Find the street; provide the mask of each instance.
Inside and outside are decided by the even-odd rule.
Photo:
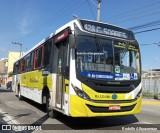
[[[154,128],[148,132],[152,132],[152,130],[160,129],[160,101],[152,99],[143,99],[142,112],[141,114],[125,116],[117,117],[94,118],[73,118],[65,116],[59,113],[59,117],[55,119],[48,118],[44,110],[45,110],[44,107],[34,102],[27,99],[22,100],[24,101],[19,101],[14,92],[10,90],[7,90],[5,86],[1,86],[3,87],[0,87],[0,124],[4,124],[25,125],[34,126],[32,125],[42,126],[42,130],[45,130],[43,131],[33,131],[36,132],[47,132],[47,130],[52,130],[52,132],[55,130],[66,130],[70,132],[69,130],[94,130],[93,132],[97,130],[114,130],[111,132],[118,132],[118,130],[134,130],[134,126],[136,128],[142,124],[142,127],[150,128]],[[131,127],[130,129],[126,127]]]

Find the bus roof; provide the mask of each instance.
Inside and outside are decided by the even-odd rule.
[[[113,27],[120,28],[124,30],[132,32],[132,31],[118,26],[106,23],[94,21],[85,19],[77,19],[73,20],[69,22],[53,32],[47,37],[42,40],[29,50],[22,56],[16,61],[14,62],[16,62],[24,57],[32,51],[41,45],[46,41],[53,37],[53,36],[58,34],[60,32],[64,30],[69,27],[73,30],[73,26],[75,26],[72,24],[76,23],[82,31],[83,30],[84,30],[82,26],[80,21],[84,21],[97,23],[98,24],[105,24]]]

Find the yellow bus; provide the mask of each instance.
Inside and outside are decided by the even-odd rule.
[[[48,37],[43,40],[36,45],[18,60],[14,63],[13,78],[13,87],[20,100],[25,97],[45,106],[48,116],[55,117],[58,111],[68,116],[75,117],[89,117],[112,116],[119,116],[140,113],[141,109],[142,94],[141,71],[141,62],[139,45],[132,31],[113,25],[89,20],[77,19],[66,24],[58,29]]]

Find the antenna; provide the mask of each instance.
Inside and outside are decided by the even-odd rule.
[[[79,19],[77,15],[73,14],[73,18],[75,19]]]

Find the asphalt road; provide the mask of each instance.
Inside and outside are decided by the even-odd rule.
[[[48,118],[44,110],[44,107],[34,102],[27,99],[22,100],[24,101],[19,101],[17,97],[16,98],[15,93],[10,90],[7,90],[3,85],[0,89],[0,126],[5,125],[8,124],[16,127],[13,131],[9,131],[12,132],[16,131],[15,132],[19,131],[21,132],[16,126],[22,125],[21,126],[21,128],[36,128],[39,130],[38,131],[34,130],[35,133],[40,132],[59,132],[57,131],[66,132],[75,132],[73,131],[80,132],[108,132],[106,131],[113,132],[122,132],[127,129],[127,132],[140,132],[159,132],[154,130],[160,129],[160,100],[148,99],[143,99],[142,109],[142,113],[137,115],[132,115],[117,117],[94,118],[73,118],[65,116],[59,113],[59,117],[55,119]],[[32,132],[34,132],[32,131],[27,131],[26,129],[25,133]],[[41,127],[44,131],[40,131]],[[0,130],[0,132],[5,132],[1,130]],[[37,127],[34,126],[36,125]]]

